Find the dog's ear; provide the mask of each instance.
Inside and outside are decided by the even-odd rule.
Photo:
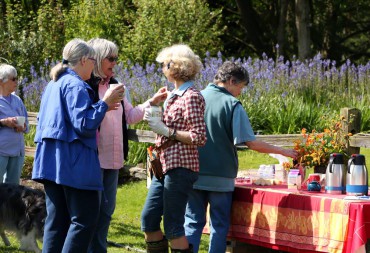
[[[24,203],[26,207],[26,209],[30,208],[35,202],[36,201],[34,196],[32,195],[27,195],[29,196],[22,197]]]
[[[41,197],[36,195],[31,194],[23,198],[23,202],[25,207],[25,219],[23,219],[20,225],[26,233],[30,231],[33,227],[34,226],[33,221],[37,216],[41,213],[42,216],[46,215],[46,210],[45,199]]]
[[[33,208],[31,207],[33,202],[32,200],[32,196],[22,196],[22,201],[24,206],[24,210],[25,210],[23,218],[19,220],[18,227],[24,232],[22,233],[26,234],[32,229],[32,225],[31,218],[32,220],[32,215],[29,210]]]

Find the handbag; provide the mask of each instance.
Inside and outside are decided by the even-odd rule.
[[[162,165],[160,159],[160,152],[165,149],[175,144],[178,141],[172,140],[168,140],[165,142],[158,147],[152,146],[150,146],[147,150],[148,157],[149,163],[149,168],[150,170],[154,175],[157,179],[162,179],[164,175],[163,176],[163,172]]]

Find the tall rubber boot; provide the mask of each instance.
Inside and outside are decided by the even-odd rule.
[[[175,249],[171,248],[171,253],[193,253],[193,245],[191,244],[189,244],[189,248],[187,249]]]
[[[164,237],[163,239],[159,241],[147,242],[146,241],[146,245],[147,253],[167,253],[169,252],[168,247],[168,240]]]

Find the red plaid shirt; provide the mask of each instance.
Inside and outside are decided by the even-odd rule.
[[[169,170],[174,168],[181,167],[187,168],[198,173],[199,169],[199,159],[197,147],[205,145],[206,141],[206,127],[204,119],[205,105],[204,99],[200,92],[191,85],[185,83],[185,89],[181,89],[182,87],[166,101],[167,105],[163,114],[163,122],[170,128],[179,131],[189,131],[192,142],[190,145],[178,142],[161,152],[160,158],[163,170],[164,173]],[[161,135],[158,135],[156,141],[157,146],[169,139]]]

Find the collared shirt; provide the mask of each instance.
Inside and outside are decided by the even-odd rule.
[[[185,144],[181,142],[176,142],[176,144],[167,148],[160,155],[163,171],[164,173],[172,168],[183,167],[191,170],[197,172],[199,171],[199,159],[197,147],[202,146],[206,143],[206,128],[204,120],[205,103],[203,97],[197,89],[193,87],[193,82],[189,81],[182,85],[169,96],[165,102],[165,107],[163,115],[163,122],[170,128],[179,131],[189,131],[192,144]],[[158,134],[156,141],[157,146],[169,139]]]
[[[13,157],[18,156],[24,156],[25,153],[24,134],[25,133],[17,132],[12,128],[4,126],[5,127],[0,127],[0,156],[9,156]],[[22,101],[18,96],[14,94],[10,94],[10,95],[6,97],[0,96],[0,119],[9,118],[7,117],[26,116],[26,128],[25,132],[29,131],[27,112],[25,107]]]
[[[124,158],[123,155],[123,142],[122,121],[122,117],[123,109],[121,104],[117,110],[112,110],[107,112],[101,124],[99,133],[98,144],[99,156],[100,164],[101,168],[108,169],[119,169],[123,167]],[[124,105],[127,124],[133,124],[138,122],[143,119],[144,113],[145,108],[149,107],[150,105],[148,101],[143,104],[133,107],[127,99],[126,95],[123,101]],[[105,93],[108,89],[107,85],[99,85],[99,98],[103,98]]]

